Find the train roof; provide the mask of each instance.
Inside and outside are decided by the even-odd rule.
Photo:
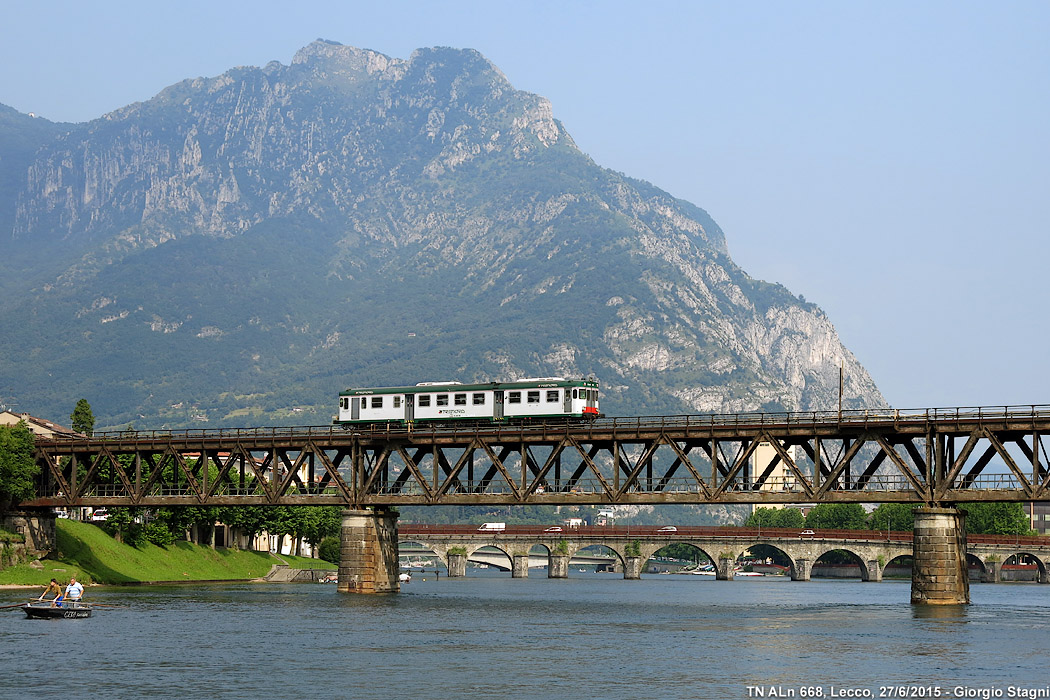
[[[567,379],[558,377],[533,378],[507,382],[496,382],[465,384],[454,382],[431,382],[421,383],[413,386],[358,388],[352,388],[340,392],[340,396],[370,395],[377,394],[434,393],[451,393],[494,390],[505,390],[568,387],[577,387],[598,388],[598,381],[594,379]]]

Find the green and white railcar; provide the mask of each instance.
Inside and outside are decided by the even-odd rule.
[[[358,388],[340,392],[337,424],[348,424],[393,421],[405,422],[465,420],[486,420],[495,421],[574,417],[581,418],[599,416],[597,379],[570,380],[558,377],[526,379],[504,383],[464,384],[457,382],[430,382],[404,387]]]

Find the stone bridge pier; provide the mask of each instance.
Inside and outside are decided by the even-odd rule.
[[[397,515],[393,512],[378,508],[374,510],[363,510],[347,509],[342,512],[342,523],[340,535],[340,557],[337,588],[339,592],[368,594],[396,592],[400,591],[398,545]]]
[[[966,604],[970,602],[965,525],[965,512],[954,508],[916,508],[914,512],[913,567],[911,598],[912,604],[933,605]]]

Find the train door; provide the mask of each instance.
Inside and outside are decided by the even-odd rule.
[[[563,413],[568,414],[572,414],[572,392],[567,386],[564,390]]]
[[[361,397],[352,397],[351,400],[351,420],[360,420],[360,407]]]
[[[494,404],[493,412],[493,420],[502,420],[504,417],[504,392],[501,390],[496,390],[493,392],[494,396],[493,402]]]
[[[414,394],[405,394],[405,421],[414,421]]]

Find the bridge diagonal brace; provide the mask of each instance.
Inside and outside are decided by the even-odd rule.
[[[839,452],[839,460],[823,482],[813,495],[815,499],[822,499],[837,483],[843,472],[860,450],[865,443],[865,439],[863,437],[854,440],[849,449]]]
[[[857,478],[856,486],[858,490],[864,490],[877,472],[879,468],[889,455],[881,448],[861,474]]]
[[[674,463],[665,475],[659,485],[660,491],[666,486],[666,482],[672,477],[675,470],[679,464],[684,465],[690,473],[698,486],[705,499],[711,499],[711,491],[702,476],[688,458],[688,452],[692,450],[692,445],[686,445],[685,449],[681,448],[675,440],[668,440],[668,443],[676,455],[676,459]]]
[[[543,466],[535,473],[534,478],[526,491],[526,496],[532,495],[540,485],[542,485],[547,475],[557,462],[561,452],[570,444],[567,438],[561,440],[557,445],[553,446]]]
[[[780,441],[769,436],[769,441],[785,464],[802,486],[804,491],[808,497],[813,497],[814,490],[809,480],[802,472],[797,465],[784,448]]]
[[[399,444],[393,447],[389,444],[385,444],[379,452],[375,453],[375,461],[371,471],[363,470],[365,478],[361,481],[360,492],[362,495],[372,493],[376,481],[382,471],[378,465],[384,464],[392,450],[397,452],[407,464],[412,461],[403,450],[403,446]]]
[[[440,464],[445,474],[445,478],[435,492],[436,497],[447,494],[454,484],[459,491],[466,491],[461,480],[459,475],[469,461],[473,454],[480,446],[479,441],[475,438],[471,442],[463,451],[459,458],[454,466],[450,466],[443,452],[439,452]]]
[[[890,443],[880,434],[875,434],[876,441],[901,474],[907,478],[917,493],[923,496],[924,500],[928,503],[932,503],[933,499],[931,493],[927,487],[919,481],[903,459]],[[912,450],[916,449],[909,440],[906,444],[906,450],[910,446]]]
[[[935,493],[938,502],[943,501],[946,495],[947,491],[953,487],[955,480],[958,476],[977,443],[982,438],[987,438],[989,434],[982,428],[978,428],[970,433],[962,450],[957,457],[942,481],[938,483]]]
[[[268,504],[276,504],[277,500],[277,495],[274,486],[271,482],[267,474],[275,460],[274,449],[272,448],[266,452],[261,464],[257,464],[254,459],[249,459],[248,464],[256,479],[256,483],[262,488],[265,497]]]
[[[570,438],[570,440],[582,458],[582,464],[592,473],[599,483],[605,496],[611,498],[613,494],[613,488],[594,461],[593,457],[597,455],[599,448],[596,444],[592,446],[591,454],[585,451],[580,443],[574,438]],[[578,479],[574,473],[573,477],[578,483]],[[581,479],[583,474],[580,474]]]
[[[163,468],[166,463],[167,457],[167,451],[156,453],[146,452],[142,458],[147,466],[147,476],[144,482],[140,484],[138,492],[134,498],[136,504],[149,495],[155,484],[159,482],[163,483]],[[159,453],[160,459],[159,464],[156,458]]]
[[[329,482],[334,482],[339,491],[348,505],[356,502],[354,495],[352,490],[338,470],[338,463],[342,458],[345,453],[341,451],[337,456],[336,461],[331,460],[325,451],[318,452],[318,458],[325,472],[319,483],[319,493],[322,492]]]
[[[636,463],[628,470],[625,470],[626,478],[621,484],[620,489],[615,493],[615,497],[618,501],[633,486],[638,488],[638,490],[642,490],[637,482],[638,475],[641,471],[649,462],[658,446],[658,444],[655,440],[650,442],[639,456]],[[630,465],[630,462],[624,453],[623,458],[623,463]],[[618,443],[618,449],[622,451],[622,443]]]
[[[205,496],[197,478],[194,474],[192,469],[182,454],[173,450],[173,471],[176,471],[184,476],[191,489],[199,502],[203,503]]]
[[[739,450],[732,466],[728,471],[722,481],[717,487],[713,494],[713,498],[718,498],[726,492],[732,484],[733,481],[754,452],[758,448],[759,440],[752,438],[741,438],[747,444],[743,450]]]
[[[405,462],[407,474],[403,473],[395,483],[399,491],[408,480],[409,476],[414,477],[416,481],[423,490],[425,499],[429,502],[433,500],[434,495],[434,491],[431,485],[423,475],[418,465],[424,456],[430,454],[427,450],[421,448],[418,450],[415,458],[409,456],[404,446],[399,444],[397,447],[397,452]],[[377,459],[376,471],[380,471],[380,466]]]
[[[485,450],[486,443],[482,442],[481,444],[486,456],[490,458],[488,467],[476,483],[473,479],[469,485],[470,493],[480,494],[485,492],[492,480],[500,473],[491,457],[490,450]],[[505,461],[510,455],[515,453],[515,448],[506,445],[502,445],[496,459],[501,463]]]
[[[514,500],[522,500],[521,490],[516,482],[514,478],[512,478],[502,460],[496,455],[487,442],[483,444],[485,451],[493,466],[502,476],[511,489]]]
[[[278,450],[277,455],[280,460],[285,466],[287,472],[279,484],[277,493],[278,497],[287,495],[293,483],[301,493],[305,491],[304,485],[299,475],[300,470],[302,469],[303,463],[311,452],[312,445],[308,442],[299,450],[299,454],[294,461],[289,460],[286,450]]]
[[[1050,472],[1041,466],[1039,458],[1039,452],[1040,442],[1038,433],[1033,433],[1032,437],[1034,449],[1027,444],[1023,436],[1012,441],[1021,451],[1028,460],[1032,468],[1033,495],[1038,499],[1045,492],[1047,484],[1050,479]]]
[[[79,481],[76,491],[77,498],[82,498],[92,484],[94,478],[99,469],[100,464],[110,455],[108,448],[102,447],[91,461],[83,479]]]
[[[212,458],[220,467],[215,479],[210,485],[207,496],[212,497],[216,495],[226,479],[237,458],[241,456],[239,446],[238,449],[230,452],[225,462],[223,462],[218,451],[214,451]]]
[[[1032,497],[1034,493],[1033,486],[1002,443],[994,433],[987,431],[989,441],[1009,468],[1014,474],[1020,482],[1025,492],[1026,496]]]
[[[74,501],[74,496],[69,483],[62,472],[60,461],[53,456],[52,453],[35,448],[35,460],[38,464],[42,462],[47,465],[47,471],[51,478],[57,483],[59,492],[64,496],[67,504],[72,505]]]
[[[997,453],[993,445],[989,445],[981,456],[963,477],[959,486],[963,490],[971,488],[974,482],[991,460]]]

